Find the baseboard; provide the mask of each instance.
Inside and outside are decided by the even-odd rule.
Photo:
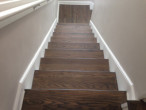
[[[97,39],[97,42],[100,43],[100,48],[104,51],[104,55],[106,56],[103,56],[107,59],[109,59],[110,71],[112,72],[116,72],[117,79],[118,85],[119,90],[126,91],[127,91],[127,99],[130,100],[136,100],[135,92],[134,88],[134,84],[133,83],[126,72],[125,71],[123,67],[122,67],[120,63],[117,59],[115,55],[114,55],[112,51],[105,41],[100,33],[97,28],[92,21],[90,21],[90,25],[94,34]]]
[[[23,99],[25,91],[23,90],[27,89],[31,89],[32,85],[33,78],[34,72],[34,71],[39,69],[39,66],[41,57],[45,56],[44,55],[45,50],[48,46],[48,42],[49,42],[51,37],[53,34],[55,28],[57,24],[57,18],[56,18],[53,23],[47,34],[44,38],[44,39],[36,52],[34,56],[27,67],[27,68],[24,73],[19,82],[17,90],[16,97],[14,103],[13,110],[21,110]]]

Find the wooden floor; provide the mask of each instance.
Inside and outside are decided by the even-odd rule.
[[[140,101],[128,101],[128,104],[129,110],[146,110],[146,102]]]
[[[92,11],[90,9],[89,5],[60,5],[59,19],[59,23],[89,23],[91,16]]]
[[[118,91],[116,77],[115,73],[109,71],[109,63],[107,59],[104,59],[104,55],[102,50],[100,50],[100,46],[97,42],[97,40],[94,36],[88,24],[83,24],[59,23],[56,28],[50,43],[49,42],[48,48],[45,52],[45,57],[41,59],[40,70],[35,71],[33,83],[31,90],[26,90],[24,99],[23,104],[22,110],[121,110],[121,104],[126,102],[126,92],[122,91]]]

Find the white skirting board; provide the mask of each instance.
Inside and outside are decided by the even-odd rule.
[[[36,52],[34,56],[30,62],[24,73],[19,82],[18,86],[15,100],[13,108],[13,110],[21,110],[23,100],[25,91],[23,90],[27,89],[31,89],[32,85],[33,78],[34,74],[34,71],[39,69],[39,66],[41,57],[45,56],[44,55],[45,49],[49,48],[48,47],[48,42],[50,42],[50,39],[53,34],[55,28],[57,24],[57,18],[56,18],[53,23],[47,34],[44,38],[44,39]]]
[[[110,48],[105,41],[100,33],[97,28],[92,21],[90,21],[90,25],[92,30],[94,34],[97,39],[97,42],[101,44],[100,45],[101,50],[105,51],[104,52],[104,55],[105,59],[109,59],[110,70],[111,72],[115,72],[117,77],[117,81],[119,90],[123,91],[127,91],[127,99],[130,100],[136,100],[135,92],[134,87],[134,85],[130,78],[128,76],[124,69],[121,65],[119,61],[118,61],[116,57],[113,53]]]

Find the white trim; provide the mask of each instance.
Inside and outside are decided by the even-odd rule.
[[[124,69],[121,65],[119,61],[118,61],[116,57],[113,53],[110,48],[105,41],[100,33],[97,28],[91,20],[90,23],[90,24],[94,34],[95,34],[95,37],[97,37],[97,40],[100,44],[101,49],[104,51],[105,58],[108,59],[109,59],[110,67],[110,71],[115,72],[116,72],[118,84],[119,90],[126,90],[128,94],[127,93],[128,99],[135,100],[136,98],[135,96],[134,85],[133,83]],[[123,84],[124,82],[125,84],[125,85]],[[119,80],[118,78],[119,75]]]
[[[47,34],[42,42],[34,56],[30,62],[24,73],[19,82],[18,88],[17,91],[15,100],[13,108],[13,110],[21,110],[21,108],[23,100],[24,93],[24,89],[31,89],[33,78],[34,71],[39,68],[39,63],[42,56],[43,54],[44,56],[44,52],[45,50],[48,46],[48,42],[49,42],[52,35],[57,24],[57,18],[56,18],[53,23]]]
[[[122,104],[121,105],[122,110],[129,110],[128,107],[128,103],[127,102]]]
[[[107,44],[104,40],[103,38],[95,26],[91,20],[90,22],[92,26],[96,31],[99,37],[103,43],[104,45],[105,46],[112,57],[113,59],[116,63],[118,67],[123,74],[126,79],[127,81],[128,79],[129,84],[132,85],[133,85],[133,83],[123,68],[113,53]]]
[[[60,7],[59,9],[60,5],[58,1],[57,13],[57,22],[59,22],[59,11]]]
[[[90,10],[93,10],[94,6],[94,3],[90,1],[58,1],[58,6],[57,19],[58,22],[59,18],[59,8],[61,4],[66,5],[89,5],[90,6]]]

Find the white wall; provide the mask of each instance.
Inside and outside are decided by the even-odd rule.
[[[108,45],[128,75],[134,84],[135,91],[136,95],[136,98],[139,99],[145,97],[146,97],[146,0],[94,0],[95,4],[92,16],[92,22],[93,22],[105,41]]]
[[[52,2],[45,6],[26,16],[7,26],[1,29],[0,30],[0,110],[12,110],[17,90],[18,86],[18,83],[24,72],[37,50],[47,33],[55,19],[57,15],[57,0],[53,0]]]

